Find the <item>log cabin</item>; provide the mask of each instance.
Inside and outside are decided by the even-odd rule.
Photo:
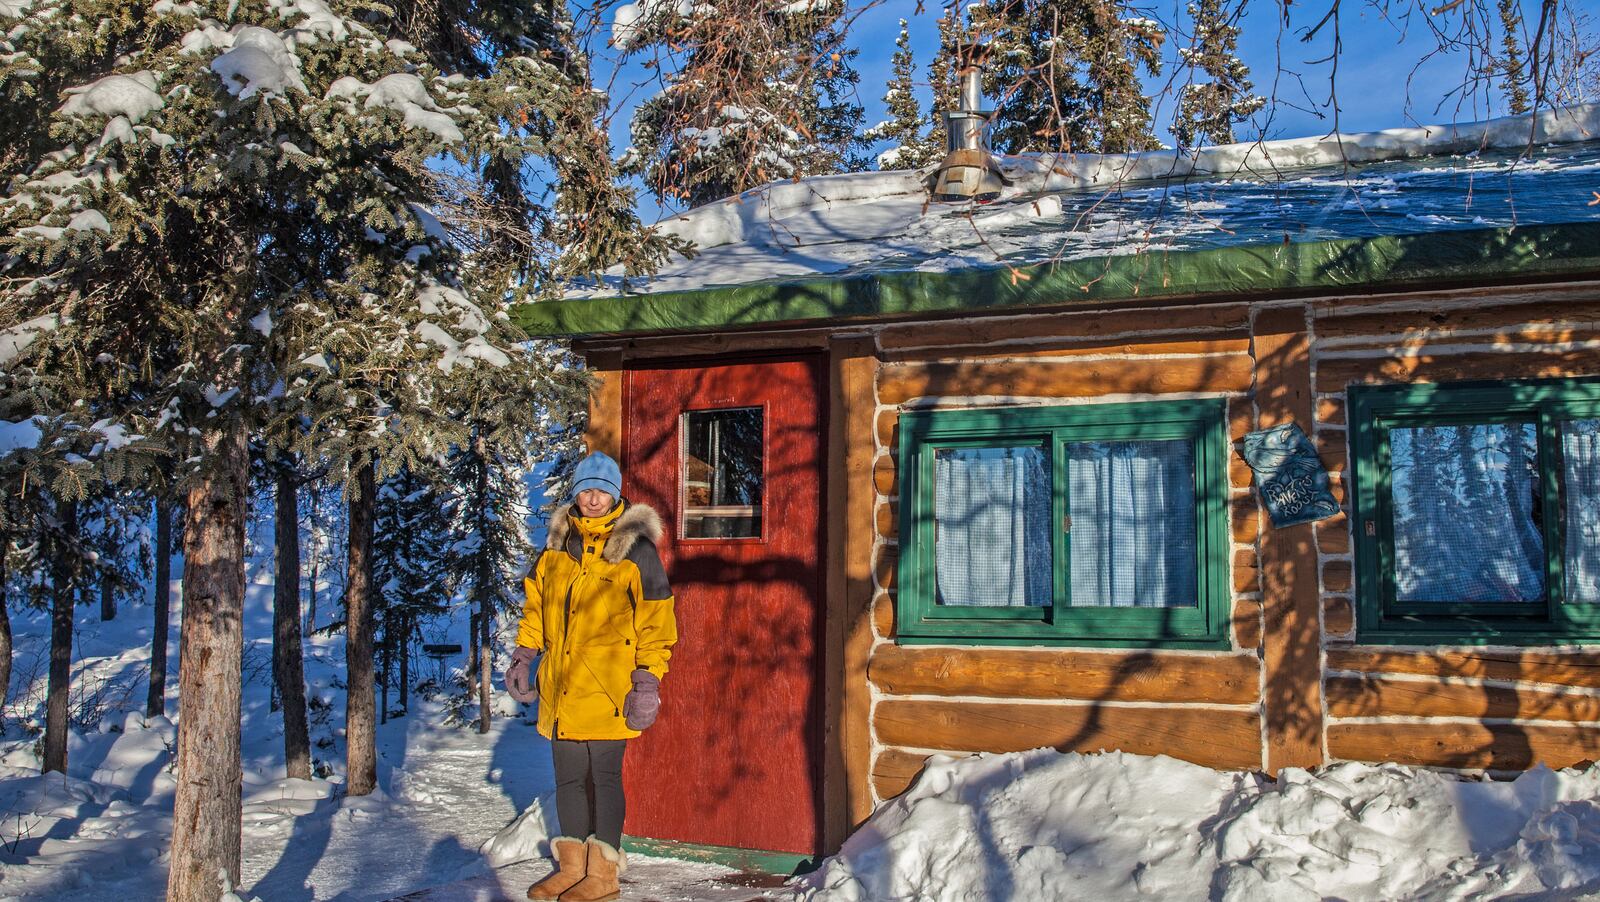
[[[516,313],[528,335],[569,340],[595,377],[587,444],[622,461],[626,496],[662,511],[682,637],[663,687],[663,717],[629,755],[629,834],[693,848],[809,858],[828,853],[915,778],[927,757],[1029,749],[1120,750],[1266,774],[1351,759],[1495,773],[1600,759],[1600,252],[1600,106],[1488,122],[1141,155],[998,158],[1002,189],[988,203],[940,201],[927,172],[859,173],[778,183],[666,219],[660,228],[697,244],[699,252],[631,285],[609,277]],[[1244,451],[1247,437],[1296,425],[1330,506],[1313,520],[1273,510]]]

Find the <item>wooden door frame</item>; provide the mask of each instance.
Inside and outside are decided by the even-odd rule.
[[[746,365],[804,361],[816,366],[816,402],[821,421],[817,462],[818,504],[824,518],[816,554],[819,562],[815,594],[819,607],[813,638],[815,645],[813,673],[817,686],[808,716],[815,726],[808,755],[816,769],[814,807],[819,848],[817,860],[838,850],[854,823],[848,814],[843,787],[847,781],[844,755],[839,740],[840,701],[846,694],[842,622],[843,600],[834,590],[834,574],[842,569],[843,542],[835,526],[834,499],[845,495],[842,465],[833,449],[842,436],[837,401],[837,367],[827,349],[812,347],[709,354],[633,356],[614,348],[583,351],[588,369],[601,380],[590,396],[586,445],[590,451],[603,451],[622,463],[630,432],[632,374],[639,371]],[[863,661],[858,692],[867,693]],[[863,769],[858,781],[865,787],[868,779]],[[773,860],[781,860],[787,853],[773,853]],[[724,850],[736,858],[741,850]]]

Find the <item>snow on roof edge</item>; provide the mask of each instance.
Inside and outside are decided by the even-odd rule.
[[[708,203],[658,221],[654,227],[664,234],[689,240],[701,249],[744,242],[763,244],[785,243],[780,219],[818,207],[866,203],[884,198],[925,192],[922,172],[915,170],[891,170],[814,176],[795,181],[775,181],[732,197]]]
[[[1033,153],[998,157],[1003,171],[1010,182],[1006,195],[1102,188],[1125,182],[1283,170],[1343,163],[1364,163],[1523,146],[1574,143],[1600,138],[1600,102],[1473,122],[1402,127],[1362,133],[1330,133],[1317,137],[1262,140],[1188,150],[1167,150],[1120,154]],[[782,219],[820,207],[848,206],[925,192],[925,170],[892,170],[815,176],[795,181],[778,181],[659,220],[655,227],[666,235],[682,238],[702,249],[734,244],[786,244]]]
[[[1332,133],[1319,137],[1246,142],[1187,151],[1170,150],[1128,154],[1032,154],[1001,158],[1013,171],[1007,176],[1028,181],[1013,187],[1021,193],[1104,187],[1122,182],[1198,176],[1218,176],[1349,163],[1366,163],[1452,153],[1581,142],[1600,137],[1600,102],[1474,122],[1395,128],[1359,133]]]

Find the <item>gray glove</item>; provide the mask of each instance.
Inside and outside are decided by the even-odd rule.
[[[514,700],[523,703],[531,703],[538,700],[537,684],[530,672],[531,662],[537,659],[539,653],[534,649],[518,646],[512,652],[512,661],[505,674],[506,689]]]
[[[629,729],[642,731],[652,725],[658,716],[660,707],[659,678],[648,670],[638,669],[632,673],[632,688],[626,697],[623,708],[626,724]]]

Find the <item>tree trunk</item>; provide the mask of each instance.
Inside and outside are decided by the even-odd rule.
[[[221,876],[237,886],[240,872],[241,832],[240,701],[241,692],[242,618],[245,584],[244,549],[248,455],[246,431],[236,423],[205,436],[216,469],[198,479],[188,493],[184,539],[183,604],[180,639],[180,695],[176,793],[167,898],[171,902],[215,902],[221,893]]]
[[[156,499],[156,547],[154,589],[153,594],[154,619],[152,635],[152,650],[147,700],[147,717],[163,716],[165,712],[165,687],[167,672],[167,652],[170,615],[172,546],[171,528],[173,513],[170,499],[164,493]]]
[[[298,496],[295,471],[280,461],[276,487],[275,526],[276,563],[274,605],[273,672],[283,714],[285,759],[288,778],[310,779],[311,771],[304,677],[299,588],[300,576]]]
[[[100,593],[100,615],[102,621],[110,621],[116,618],[115,581],[109,572],[102,575],[99,587]]]
[[[9,686],[12,670],[13,640],[8,608],[9,598],[6,589],[8,582],[8,555],[10,542],[9,535],[0,532],[0,712],[9,699]]]
[[[59,528],[62,542],[55,550],[53,566],[52,591],[51,643],[47,687],[47,710],[43,770],[65,772],[67,763],[68,700],[70,687],[70,674],[76,567],[77,505],[74,501],[58,504]]]
[[[380,722],[386,724],[388,719],[389,699],[389,686],[391,678],[391,670],[393,662],[393,642],[394,618],[391,613],[384,616],[385,626],[385,635],[381,651],[382,657],[381,661],[380,700],[379,712]]]
[[[400,676],[399,691],[399,700],[401,709],[408,714],[409,710],[409,643],[412,626],[410,616],[402,616],[403,628],[400,634],[399,657]]]
[[[348,566],[346,586],[347,732],[347,796],[369,795],[376,787],[375,712],[373,661],[373,633],[372,550],[376,488],[373,463],[359,464],[356,476],[356,496],[348,500]]]
[[[492,712],[491,655],[490,639],[494,613],[492,604],[496,591],[494,584],[495,580],[484,554],[479,552],[475,585],[479,596],[478,671],[480,710],[479,733],[484,734],[490,732]],[[489,504],[489,459],[485,439],[479,434],[474,437],[474,448],[478,465],[475,478],[475,498],[478,505],[477,525],[480,541],[487,532],[486,512]]]
[[[474,612],[469,615],[469,634],[468,638],[469,660],[467,671],[468,679],[479,671],[479,659],[480,645],[478,640],[480,615]]]
[[[479,590],[484,592],[479,615],[479,634],[478,638],[479,654],[479,668],[478,672],[480,708],[481,712],[479,730],[480,734],[490,732],[492,711],[491,706],[491,660],[490,641],[492,617],[490,606],[491,593],[486,585]]]
[[[319,531],[316,524],[315,513],[314,506],[311,521],[311,538],[309,578],[308,587],[308,600],[305,629],[308,633],[315,630],[318,594],[318,583],[320,575],[321,550],[319,540]]]

